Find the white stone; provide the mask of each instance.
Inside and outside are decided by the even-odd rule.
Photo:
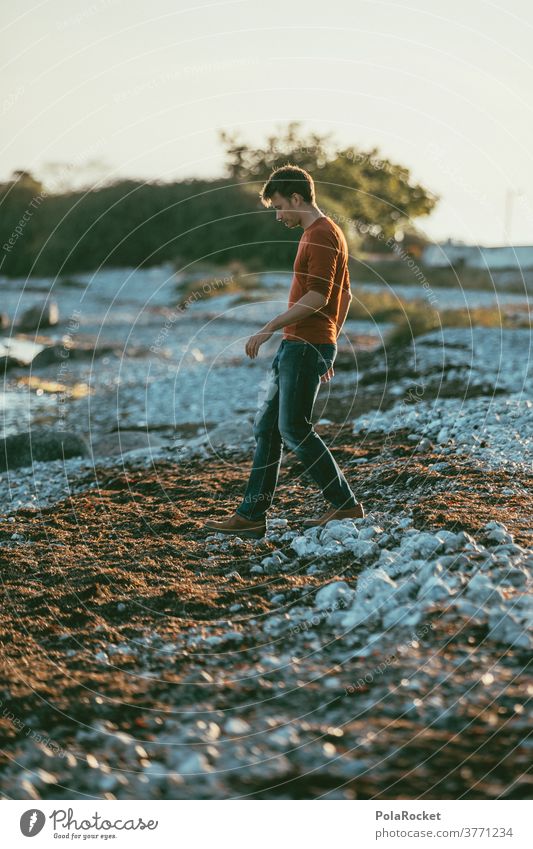
[[[327,555],[336,555],[344,552],[346,549],[341,543],[332,540],[325,545],[322,550],[322,554]]]
[[[437,539],[444,543],[449,541],[456,540],[456,534],[446,529],[438,530],[435,535]]]
[[[484,529],[488,538],[499,543],[513,543],[513,536],[502,523],[495,521],[490,521],[485,524]]]
[[[354,591],[345,581],[338,581],[329,584],[321,588],[317,593],[315,597],[315,607],[321,610],[328,609],[338,606],[343,603],[345,607],[351,603],[355,595]]]
[[[397,527],[401,529],[404,529],[411,525],[413,521],[411,517],[405,517],[398,522]]]
[[[368,627],[373,622],[378,621],[375,612],[360,604],[356,604],[345,613],[341,623],[342,627],[349,630],[363,624]]]
[[[351,541],[346,540],[344,544],[345,549],[349,550],[357,560],[365,562],[369,561],[377,557],[380,552],[379,546],[376,543],[369,540],[359,539]]]
[[[399,605],[386,612],[383,617],[383,627],[387,629],[399,624],[406,627],[412,627],[416,625],[422,617],[422,612],[414,608],[410,605]]]
[[[183,749],[178,754],[178,758],[175,763],[175,767],[180,774],[189,775],[194,775],[200,773],[206,773],[212,770],[212,768],[204,755],[200,752],[190,751],[183,757]]]
[[[241,719],[237,718],[229,718],[225,723],[224,727],[224,731],[228,734],[234,736],[239,736],[244,735],[249,733],[251,729],[250,725],[245,721]]]
[[[265,742],[274,748],[284,751],[290,747],[299,744],[299,737],[297,731],[293,728],[287,725],[286,727],[278,728],[264,736]]]
[[[276,635],[282,630],[287,623],[287,621],[284,616],[278,615],[273,615],[265,620],[263,627],[264,631],[269,634]]]
[[[401,546],[402,551],[408,550],[422,557],[431,557],[442,545],[442,541],[436,536],[427,532],[422,532],[403,539]]]
[[[296,553],[301,557],[320,552],[320,546],[311,538],[304,536],[299,536],[292,540],[291,546]]]
[[[503,612],[499,611],[492,611],[489,619],[490,629],[488,637],[518,647],[531,648],[533,644],[531,636],[512,615],[507,611]]]
[[[437,577],[433,577],[428,580],[419,591],[418,597],[421,601],[438,603],[447,601],[450,599],[451,591],[444,581]]]
[[[426,561],[413,558],[410,554],[406,555],[398,550],[390,551],[384,548],[381,552],[378,562],[379,566],[393,579],[399,576],[418,571]]]
[[[422,587],[429,579],[436,577],[442,578],[444,571],[442,565],[436,560],[431,561],[426,561],[418,573],[418,582]]]
[[[331,522],[325,527],[320,535],[320,541],[322,544],[329,540],[335,540],[342,541],[347,538],[357,537],[359,532],[354,523],[349,520],[344,520],[341,522]]]
[[[371,540],[383,533],[383,529],[376,525],[373,525],[362,528],[359,532],[359,539],[364,540]]]
[[[282,562],[280,557],[275,554],[265,557],[261,562],[262,567],[269,566],[280,566]]]
[[[479,605],[488,603],[495,604],[503,599],[501,592],[491,581],[486,575],[478,573],[471,580],[466,590],[466,594],[469,599]]]

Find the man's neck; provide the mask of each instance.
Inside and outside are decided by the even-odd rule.
[[[307,211],[302,212],[301,216],[300,223],[304,230],[305,230],[319,218],[326,217],[319,208],[315,204]]]

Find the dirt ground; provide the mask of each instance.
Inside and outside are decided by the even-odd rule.
[[[230,608],[242,604],[242,614],[256,620],[273,613],[272,592],[295,598],[335,578],[355,579],[360,566],[336,561],[326,575],[308,575],[301,563],[293,570],[265,576],[250,573],[250,565],[281,545],[269,541],[232,543],[223,551],[207,546],[204,518],[226,515],[239,501],[251,457],[222,451],[214,460],[191,460],[179,465],[161,461],[146,472],[98,468],[98,486],[41,511],[24,509],[0,525],[0,541],[10,542],[17,533],[16,546],[0,549],[3,603],[1,630],[0,730],[3,738],[2,768],[13,762],[26,726],[43,729],[63,746],[79,747],[78,730],[103,718],[145,742],[154,738],[154,716],[163,722],[170,709],[204,704],[197,676],[216,672],[216,656],[184,651],[170,660],[152,658],[153,680],[138,673],[138,660],[125,654],[108,669],[94,659],[108,645],[135,639],[155,630],[165,641],[205,624],[213,634],[235,615]],[[530,756],[522,719],[509,705],[524,701],[524,692],[515,677],[528,661],[519,650],[507,651],[505,695],[496,709],[489,695],[472,709],[465,704],[463,728],[426,726],[415,716],[353,714],[353,704],[333,696],[325,707],[321,686],[309,684],[304,690],[277,694],[286,714],[316,713],[316,732],[325,742],[336,739],[335,726],[344,726],[345,754],[350,752],[350,738],[361,740],[372,729],[373,769],[345,783],[352,798],[444,798],[531,797]],[[368,510],[386,511],[411,506],[417,528],[477,531],[491,518],[504,522],[520,545],[532,545],[530,497],[501,494],[511,482],[508,473],[481,471],[464,458],[448,456],[444,474],[427,468],[442,457],[431,452],[416,454],[402,431],[388,438],[388,462],[383,464],[384,436],[368,436],[362,451],[347,426],[327,425],[318,427]],[[256,798],[316,798],[340,786],[339,778],[325,770],[305,771],[294,769],[275,782],[236,775],[225,792]],[[324,506],[296,459],[286,455],[272,515],[288,519],[291,529]],[[474,628],[465,633],[438,618],[428,639],[447,665],[465,658],[464,687],[476,666],[471,654],[485,635]],[[263,684],[256,679],[218,686],[209,708],[222,710],[254,702],[260,688],[276,687],[275,678]],[[403,670],[391,670],[382,679],[386,686],[423,665],[427,643],[403,658]],[[257,662],[259,648],[252,628],[232,666],[247,671]],[[355,659],[342,667],[347,681],[358,675]],[[40,792],[53,798],[68,792],[52,784]],[[532,480],[514,475],[512,483],[527,492]],[[312,662],[326,669],[331,660],[326,653]],[[16,792],[5,782],[4,796]],[[296,556],[287,543],[286,556]]]

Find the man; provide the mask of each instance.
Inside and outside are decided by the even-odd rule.
[[[364,507],[358,502],[329,450],[314,429],[311,420],[312,409],[321,383],[327,383],[334,375],[333,365],[337,351],[337,337],[344,323],[351,298],[346,241],[341,229],[316,206],[314,184],[311,174],[296,166],[288,165],[274,171],[262,189],[260,196],[263,204],[276,209],[276,220],[291,228],[302,227],[304,231],[299,243],[287,310],[270,321],[247,341],[244,351],[252,359],[257,357],[260,346],[269,340],[275,331],[284,328],[283,338],[271,366],[270,380],[265,399],[254,420],[255,451],[253,465],[243,499],[232,515],[222,521],[208,520],[206,527],[215,531],[260,539],[266,533],[266,514],[274,497],[282,455],[282,443],[294,452],[330,504],[330,508],[320,517],[303,521],[306,527],[324,524],[332,519],[364,517]]]

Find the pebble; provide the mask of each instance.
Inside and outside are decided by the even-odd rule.
[[[490,521],[485,526],[485,531],[488,539],[493,540],[499,543],[513,543],[513,535],[509,533],[503,524],[497,521]]]
[[[337,581],[329,584],[321,588],[317,593],[315,597],[315,607],[320,610],[331,608],[342,605],[347,606],[353,600],[355,593],[353,589],[344,581]]]
[[[238,736],[248,734],[251,730],[250,725],[245,721],[241,719],[237,718],[229,718],[224,725],[224,731],[228,734],[234,736]]]

